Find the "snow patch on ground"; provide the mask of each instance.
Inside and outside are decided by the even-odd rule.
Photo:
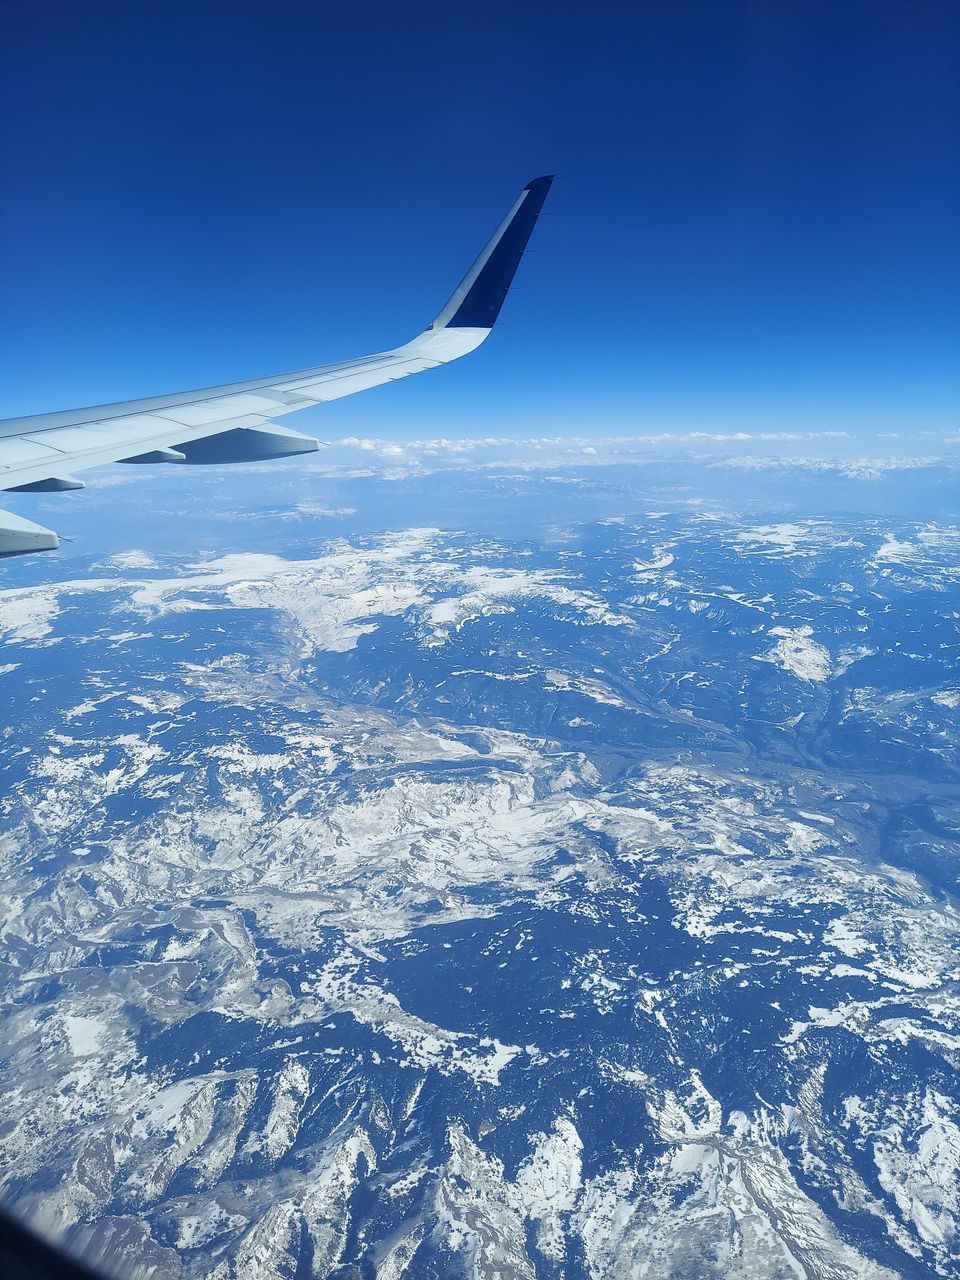
[[[768,662],[778,666],[799,678],[811,682],[820,683],[829,679],[832,672],[830,653],[824,646],[812,639],[813,628],[808,625],[794,628],[776,627],[770,629],[769,635],[777,638],[777,643],[766,655],[756,655],[756,660]]]
[[[111,1034],[111,1028],[100,1019],[95,1017],[76,1015],[65,1015],[64,1020],[64,1029],[69,1045],[71,1053],[79,1057],[93,1056],[99,1052],[103,1044],[107,1042]]]
[[[56,589],[50,588],[0,590],[0,635],[9,642],[18,643],[36,642],[48,636],[60,611]]]

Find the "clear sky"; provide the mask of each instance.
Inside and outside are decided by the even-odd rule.
[[[482,351],[453,367],[302,415],[293,425],[322,435],[741,430],[955,431],[960,419],[960,5],[930,1],[575,4],[97,3],[6,0],[2,16],[3,416],[202,386],[365,353],[406,340],[430,319],[524,182],[543,172],[559,176],[498,331]]]

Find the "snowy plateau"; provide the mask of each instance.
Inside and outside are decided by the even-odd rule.
[[[3,790],[0,817],[0,1187],[7,1206],[111,1276],[142,1280],[874,1280],[960,1277],[960,536],[953,525],[856,517],[749,521],[715,512],[649,510],[577,523],[541,540],[414,527],[336,534],[339,508],[273,522],[290,543],[269,542],[267,516],[204,553],[144,552],[131,535],[117,552],[4,565],[0,585]]]

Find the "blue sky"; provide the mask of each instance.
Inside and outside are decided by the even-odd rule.
[[[745,430],[955,433],[960,419],[960,8],[950,3],[832,3],[418,5],[11,3],[4,7],[2,96],[7,187],[0,211],[4,274],[2,416],[189,388],[365,353],[406,339],[428,321],[526,179],[551,171],[559,177],[497,333],[478,354],[448,369],[305,414],[294,425],[328,437]]]

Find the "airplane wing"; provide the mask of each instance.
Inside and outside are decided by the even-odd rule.
[[[320,442],[274,422],[280,417],[445,364],[476,349],[488,335],[498,315],[553,178],[541,177],[528,184],[436,319],[423,333],[397,349],[348,361],[275,376],[182,393],[0,421],[0,490],[50,492],[84,487],[72,472],[111,462],[221,464],[283,457],[315,451]],[[0,556],[56,548],[57,534],[21,517],[0,511]]]

